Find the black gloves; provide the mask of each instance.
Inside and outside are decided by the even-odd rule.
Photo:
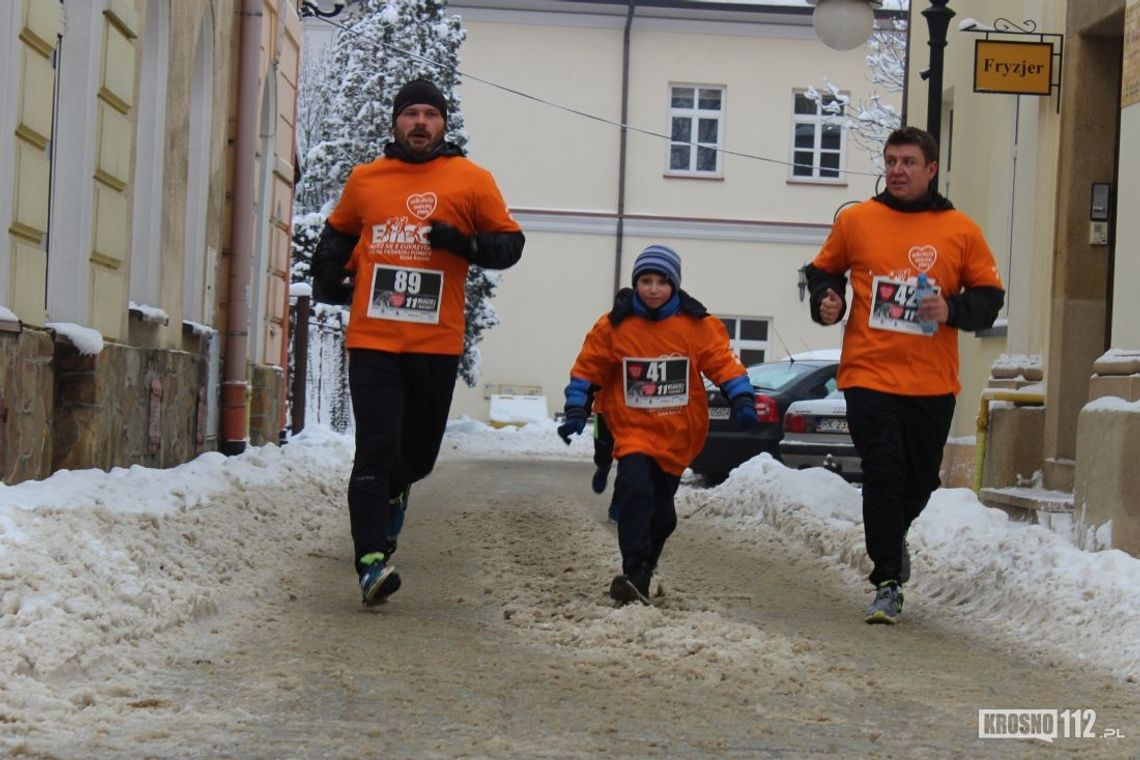
[[[354,287],[351,281],[345,283],[350,274],[342,268],[326,267],[313,279],[313,298],[315,302],[337,305],[351,305]]]
[[[349,261],[352,251],[358,241],[358,236],[340,232],[326,223],[318,240],[311,264],[311,272],[313,280],[313,298],[315,302],[337,305],[349,305],[352,299],[353,289],[352,281],[344,282],[351,276],[344,268]]]
[[[736,420],[742,429],[746,431],[755,431],[760,429],[761,425],[756,410],[754,397],[746,394],[738,396],[732,401],[733,413]]]
[[[558,434],[563,441],[568,445],[571,443],[570,434],[580,435],[584,430],[587,417],[584,407],[568,407],[565,411],[565,415],[564,422],[557,429]]]
[[[429,219],[432,228],[428,234],[428,242],[432,247],[449,251],[469,260],[477,253],[477,236],[465,234],[455,227],[447,223]]]

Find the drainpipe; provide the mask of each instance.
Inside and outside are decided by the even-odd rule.
[[[283,316],[280,361],[279,365],[283,371],[283,380],[281,384],[278,401],[279,445],[284,445],[288,438],[287,424],[289,389],[289,349],[291,341],[289,313],[292,299],[290,295],[292,222],[295,188],[295,182],[290,188],[290,200],[280,219],[286,234],[286,244],[290,249],[290,254],[286,264],[282,311]],[[279,69],[281,56],[286,42],[287,13],[294,12],[293,3],[283,3],[278,8],[278,18],[277,35],[272,67],[274,77]],[[296,167],[296,126],[292,131],[290,143],[292,150],[289,157],[292,166]],[[298,105],[296,93],[294,93],[291,125],[296,125]],[[298,49],[297,68],[290,73],[296,82],[299,71],[300,49]],[[295,178],[295,168],[292,173]],[[274,114],[275,121],[278,114]]]
[[[1022,405],[1042,406],[1046,402],[1044,393],[1015,390],[987,389],[982,392],[978,415],[976,419],[976,432],[975,459],[973,477],[973,489],[976,495],[980,492],[982,485],[986,446],[986,433],[988,429],[989,404],[993,401],[1007,401]]]
[[[619,164],[615,261],[614,278],[614,294],[622,287],[621,273],[624,230],[625,187],[627,147],[627,133],[629,78],[629,68],[631,25],[635,10],[636,0],[630,0],[623,35],[623,55],[621,100]]]
[[[262,0],[241,0],[237,116],[231,252],[227,296],[227,314],[222,391],[222,435],[218,450],[227,455],[241,454],[246,448],[249,432],[249,398],[251,387],[247,375],[247,365],[250,316],[250,286],[255,220],[256,145],[259,122],[259,80],[260,46],[263,17]]]

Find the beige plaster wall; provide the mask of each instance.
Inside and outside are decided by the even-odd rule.
[[[1135,159],[1140,153],[1140,101],[1123,106],[1120,117],[1120,160],[1117,168],[1118,178],[1116,232],[1116,249],[1112,306],[1112,346],[1127,348],[1140,347],[1140,299],[1136,299],[1136,287],[1140,280],[1140,215],[1133,212],[1140,207],[1140,161]],[[1140,39],[1125,34],[1125,58],[1132,61],[1131,69],[1133,77],[1140,77]],[[1132,24],[1140,28],[1140,0],[1129,0],[1125,17]]]
[[[537,209],[613,210],[616,205],[619,131],[606,124],[520,97],[474,80],[465,80],[462,89],[463,116],[470,136],[469,157],[492,170],[509,205]],[[621,29],[511,24],[470,20],[463,15],[468,36],[461,49],[464,66],[479,72],[480,77],[525,92],[553,96],[560,104],[616,122],[620,117]],[[520,65],[520,62],[542,62],[542,65]],[[510,55],[501,54],[505,48],[512,50]]]
[[[486,334],[481,347],[484,359],[479,386],[470,389],[458,382],[451,414],[486,419],[489,411],[485,385],[536,385],[547,398],[551,414],[562,409],[562,391],[569,379],[570,369],[589,328],[613,303],[614,241],[612,235],[527,232],[527,241],[521,262],[503,274],[494,302],[501,324]],[[717,315],[770,318],[769,357],[774,358],[809,349],[838,348],[843,338],[840,327],[824,328],[812,322],[805,303],[799,302],[795,269],[815,255],[819,244],[751,243],[660,236],[628,235],[625,242],[626,255],[621,274],[622,287],[628,286],[635,254],[653,241],[672,245],[682,257],[683,287]]]
[[[731,150],[774,159],[775,163],[729,155],[723,158],[722,179],[666,178],[667,142],[659,137],[629,131],[625,213],[629,215],[621,248],[620,285],[627,285],[632,261],[644,246],[654,241],[674,246],[684,261],[684,287],[719,315],[772,318],[769,355],[840,346],[842,331],[815,326],[798,297],[796,269],[816,255],[839,205],[874,193],[874,177],[851,174],[846,185],[788,183],[793,89],[824,86],[825,77],[850,90],[855,101],[867,94],[865,50],[836,53],[819,42],[809,28],[758,31],[746,25],[671,22],[638,18],[631,34],[629,125],[656,133],[667,132],[669,84],[706,84],[726,87],[724,146]],[[471,158],[491,170],[528,236],[521,264],[503,274],[494,303],[502,323],[484,336],[479,388],[458,384],[451,414],[487,418],[486,385],[536,385],[548,398],[549,412],[559,410],[571,365],[591,324],[612,305],[615,263],[620,129],[467,79],[461,92]],[[485,79],[617,122],[620,118],[623,17],[487,13],[453,5],[469,33],[463,49],[463,67]],[[847,169],[871,172],[871,162],[853,140],[848,140]],[[541,223],[531,222],[536,212],[554,212]],[[888,103],[901,96],[883,93]]]
[[[170,323],[160,328],[160,345],[170,348],[182,345],[183,281],[185,266],[187,191],[189,167],[189,115],[198,34],[212,34],[214,57],[211,68],[214,72],[211,151],[209,155],[206,245],[219,251],[223,248],[228,181],[225,163],[227,116],[226,104],[231,82],[236,75],[236,45],[235,0],[211,0],[207,3],[175,0],[171,5],[171,32],[166,109],[165,164],[163,172],[163,222],[161,236],[161,306],[170,316]],[[225,282],[214,283],[213,291],[217,294]]]
[[[971,435],[975,429],[976,405],[988,378],[990,365],[1002,353],[1045,355],[1048,351],[1054,232],[1057,203],[1057,162],[1060,118],[1057,112],[1058,94],[1042,97],[973,92],[974,45],[980,35],[958,29],[967,18],[992,27],[996,18],[1035,21],[1040,32],[1065,33],[1066,0],[955,0],[944,61],[942,145],[940,188],[983,229],[1006,287],[1006,304],[999,318],[1007,335],[979,338],[964,333],[960,339],[960,374],[963,387],[952,427],[952,436]],[[926,4],[914,4],[912,9],[911,52],[907,98],[908,123],[925,127],[929,85],[918,76],[929,64],[928,27],[920,12]],[[949,122],[953,110],[952,134]]]

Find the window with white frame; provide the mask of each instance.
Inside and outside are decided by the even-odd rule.
[[[769,346],[769,334],[770,320],[766,318],[752,317],[739,317],[721,316],[720,318],[728,333],[731,348],[745,366],[765,362]]]
[[[700,85],[675,85],[670,85],[670,136],[667,172],[673,175],[704,176],[720,176],[725,92],[723,87]]]
[[[806,91],[796,91],[793,96],[792,151],[792,164],[789,175],[790,179],[807,181],[842,182],[845,165],[846,137],[842,123],[844,112],[844,102],[833,93],[820,92],[817,99],[809,96]]]

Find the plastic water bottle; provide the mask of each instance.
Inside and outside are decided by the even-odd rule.
[[[921,302],[923,298],[934,293],[933,287],[930,283],[926,273],[920,272],[917,278],[917,284],[916,305]],[[934,334],[937,329],[937,322],[934,320],[921,320],[919,323],[924,334]]]

